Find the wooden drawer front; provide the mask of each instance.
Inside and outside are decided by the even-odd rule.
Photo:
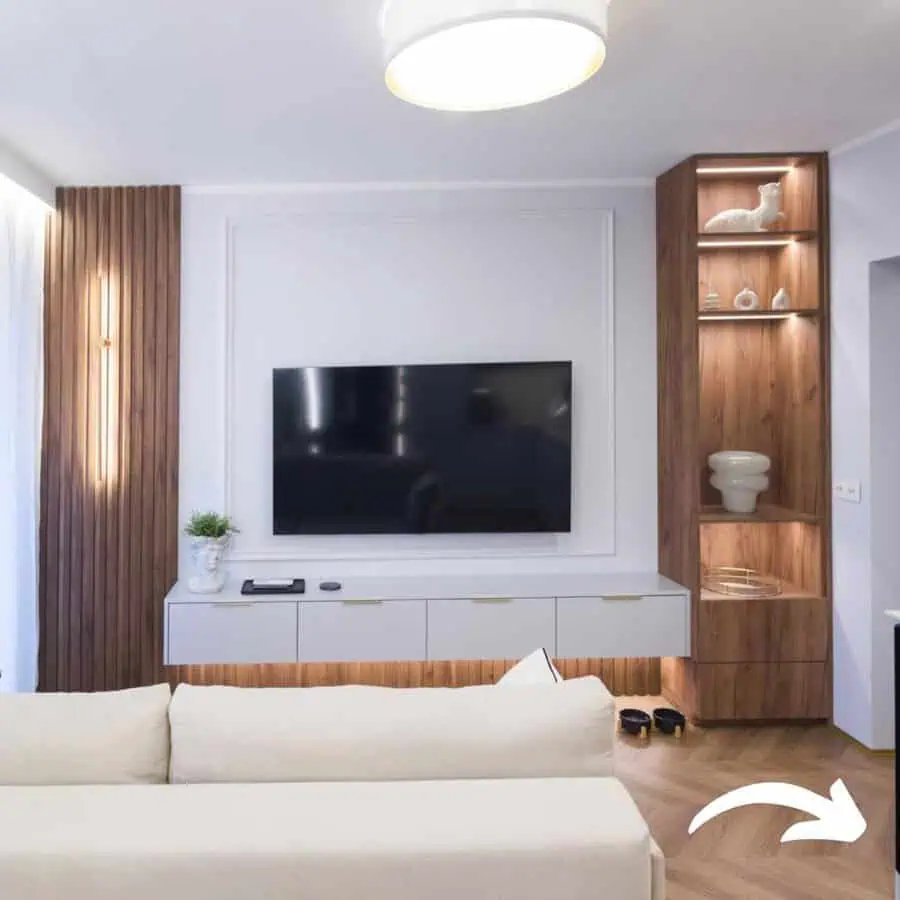
[[[696,670],[699,704],[696,718],[705,722],[787,720],[821,720],[830,718],[832,710],[829,670],[827,663],[801,663],[697,664]]]
[[[168,640],[168,665],[243,663],[268,663],[297,662],[297,623],[298,611],[296,602],[209,602],[199,603],[172,604],[169,609]]]
[[[372,603],[330,602],[300,603],[300,618],[299,658],[301,662],[368,662],[424,660],[426,652],[426,601],[396,601]]]
[[[428,659],[439,660],[518,659],[541,647],[545,648],[551,656],[555,654],[555,601],[551,598],[497,600],[481,601],[468,599],[428,600]]]
[[[830,606],[824,598],[806,597],[741,600],[730,599],[700,600],[699,615],[697,661],[709,663],[776,662],[820,662],[828,659]]]
[[[563,658],[584,658],[677,657],[690,655],[690,614],[688,597],[680,595],[622,598],[559,598],[557,602],[557,617],[558,657]]]

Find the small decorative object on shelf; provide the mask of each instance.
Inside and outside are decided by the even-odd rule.
[[[790,310],[792,303],[790,295],[786,289],[782,287],[775,295],[771,302],[771,309],[774,311],[781,311]]]
[[[710,478],[711,485],[722,493],[724,507],[727,512],[748,514],[756,511],[758,495],[769,488],[769,480],[766,474],[771,466],[770,458],[762,454],[749,451],[723,451],[709,455],[708,464],[713,473]]]
[[[712,233],[763,232],[768,226],[785,217],[781,211],[782,189],[780,183],[775,182],[759,186],[760,205],[753,210],[743,209],[732,209],[721,212],[712,217],[704,226],[704,232]]]
[[[718,292],[709,284],[707,293],[705,296],[703,302],[703,310],[709,311],[721,309],[721,298]]]
[[[721,595],[749,599],[763,599],[780,596],[783,590],[782,582],[776,578],[764,575],[753,569],[738,567],[714,566],[704,568],[702,582],[703,589]]]
[[[239,533],[229,517],[212,512],[202,513],[194,512],[185,527],[185,532],[191,539],[191,545],[195,574],[188,580],[188,588],[191,593],[208,594],[222,592],[225,582],[225,575],[220,570],[221,560],[233,534]]]
[[[734,307],[739,310],[745,311],[758,310],[761,304],[759,295],[755,291],[748,287],[746,287],[735,296],[734,301]]]

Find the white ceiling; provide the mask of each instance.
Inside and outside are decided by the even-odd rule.
[[[421,110],[394,99],[383,86],[378,25],[379,0],[8,0],[0,5],[0,139],[62,183],[115,183],[248,184],[323,181],[523,180],[649,177],[694,151],[827,150],[900,117],[900,0],[612,0],[609,61],[594,81],[569,95],[535,107],[499,113],[457,115]]]

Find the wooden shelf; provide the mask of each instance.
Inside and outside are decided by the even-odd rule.
[[[797,522],[809,524],[816,524],[820,523],[820,517],[779,506],[760,504],[755,513],[746,514],[726,512],[722,507],[706,506],[701,507],[699,518],[700,524],[731,523],[770,523]]]
[[[753,603],[758,602],[763,603],[773,601],[808,600],[813,599],[825,599],[813,593],[805,590],[797,585],[782,579],[782,593],[771,597],[751,598],[722,594],[705,589],[701,589],[701,601],[713,603],[744,602]]]
[[[810,241],[816,239],[819,234],[815,231],[766,231],[768,232],[697,233],[698,248],[701,252],[725,249],[770,250],[788,246],[793,243]]]
[[[700,322],[721,320],[728,321],[783,321],[792,317],[814,317],[819,315],[819,309],[757,310],[744,311],[733,309],[703,310],[698,310],[698,318]]]

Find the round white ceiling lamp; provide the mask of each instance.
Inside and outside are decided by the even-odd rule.
[[[481,111],[505,109],[539,102],[566,92],[591,78],[602,66],[606,56],[609,0],[386,0],[382,9],[382,32],[386,53],[386,84],[401,99],[423,107],[455,111]]]

